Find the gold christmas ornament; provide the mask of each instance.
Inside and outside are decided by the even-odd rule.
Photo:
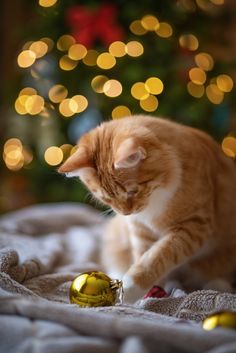
[[[218,327],[223,328],[236,328],[236,313],[234,312],[220,312],[210,316],[203,321],[203,328],[206,330],[211,330]]]
[[[121,304],[123,299],[123,292],[122,281],[116,279],[114,280],[112,279],[104,273],[99,271],[92,271],[88,272],[85,272],[76,277],[72,282],[70,289],[70,302],[73,304],[77,304],[82,307],[90,307],[107,306],[111,306],[117,304]]]

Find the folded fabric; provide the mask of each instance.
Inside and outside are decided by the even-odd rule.
[[[104,352],[136,353],[155,352],[206,352],[211,353],[236,352],[236,331],[229,329],[217,329],[209,332],[202,330],[201,321],[210,314],[223,310],[236,311],[236,295],[208,290],[197,291],[189,294],[179,291],[179,295],[161,298],[147,298],[139,301],[133,306],[124,305],[108,307],[84,308],[69,303],[69,290],[72,280],[81,272],[93,270],[102,270],[99,260],[100,242],[105,220],[100,214],[87,206],[72,204],[52,204],[34,206],[2,216],[0,220],[0,352],[9,353],[41,352],[45,353]]]

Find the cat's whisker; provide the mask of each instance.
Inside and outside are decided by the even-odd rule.
[[[112,208],[109,208],[105,210],[100,214],[103,216],[107,216],[113,213],[114,212]]]

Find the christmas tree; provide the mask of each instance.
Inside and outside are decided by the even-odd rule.
[[[8,95],[6,107],[7,111],[1,118],[4,129],[2,140],[2,195],[0,209],[4,211],[36,202],[76,201],[87,202],[87,192],[77,180],[66,180],[55,172],[59,164],[75,151],[76,142],[81,135],[105,120],[121,118],[128,115],[144,113],[164,117],[205,130],[221,142],[225,152],[234,158],[236,153],[236,141],[233,136],[235,129],[235,101],[234,97],[236,32],[235,31],[235,1],[213,0],[184,0],[150,1],[140,2],[117,0],[110,2],[94,0],[87,1],[65,0],[45,0],[33,1],[21,0],[21,10],[25,17],[19,25],[18,50],[15,54],[16,69],[14,83],[9,90],[8,82],[5,86]]]

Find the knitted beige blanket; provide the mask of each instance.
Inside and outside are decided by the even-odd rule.
[[[158,299],[149,298],[138,302],[132,306],[126,305],[85,309],[69,303],[69,289],[72,279],[82,272],[92,270],[103,270],[99,264],[99,252],[100,240],[105,220],[96,212],[87,206],[74,204],[52,204],[35,206],[0,217],[0,353],[26,353],[30,352],[45,353],[103,353],[183,353],[187,352],[224,353],[236,353],[236,331],[232,329],[216,329],[212,331],[204,331],[201,326],[202,320],[210,314],[222,310],[236,311],[236,295],[208,290],[194,292],[188,295],[178,290],[171,297]]]

